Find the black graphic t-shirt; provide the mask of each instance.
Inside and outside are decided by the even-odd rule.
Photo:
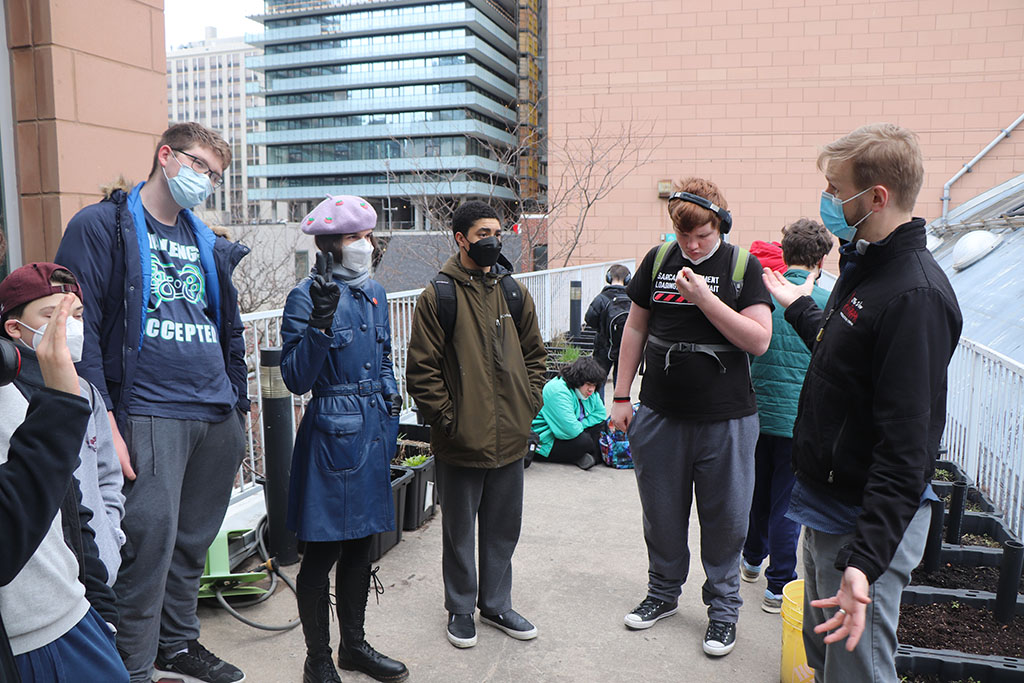
[[[207,309],[206,282],[194,233],[181,215],[174,226],[162,224],[145,212],[150,247],[151,285],[140,355],[128,410],[130,414],[207,421],[221,421],[236,402],[235,392],[227,375],[214,317]]]
[[[737,312],[756,304],[772,305],[770,296],[762,280],[762,268],[757,258],[750,254],[744,275],[742,291],[737,302],[732,279],[732,245],[723,242],[712,257],[695,267],[676,245],[669,249],[652,283],[652,270],[658,247],[651,249],[645,256],[626,290],[632,302],[650,311],[648,333],[666,341],[723,344],[730,343],[695,305],[678,292],[674,282],[676,273],[685,265],[704,277],[711,291]],[[747,353],[740,351],[718,352],[718,356],[727,371],[723,374],[714,358],[702,353],[673,353],[670,371],[665,371],[665,348],[648,343],[644,354],[645,368],[640,395],[641,402],[659,412],[673,417],[705,421],[734,419],[756,413],[756,401],[750,380]]]

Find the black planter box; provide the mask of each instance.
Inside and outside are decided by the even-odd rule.
[[[953,476],[955,481],[962,481],[967,483],[973,485],[971,478],[965,474],[958,464],[951,461],[943,460],[938,460],[935,465],[936,469],[943,469],[949,471]],[[932,480],[932,484],[948,484],[953,483],[939,480]]]
[[[967,496],[968,502],[976,503],[985,513],[1001,515],[1001,511],[982,493],[974,486],[969,486]],[[941,497],[952,494],[952,483],[931,481],[931,485],[937,496]]]
[[[416,530],[434,515],[437,501],[436,480],[436,465],[434,456],[430,456],[426,462],[420,465],[406,468],[414,474],[409,486],[405,506],[403,530],[408,531]]]
[[[429,443],[430,439],[430,426],[418,424],[400,423],[398,431],[400,435],[404,435],[404,438],[411,441],[415,441]]]
[[[917,674],[926,675],[936,675],[946,681],[966,681],[969,677],[974,680],[989,683],[1011,683],[1024,682],[1024,660],[1015,658],[973,655],[951,650],[936,650],[903,645],[899,645],[895,656],[896,670],[899,675]]]
[[[932,674],[949,681],[964,680],[970,676],[987,683],[1009,683],[1024,682],[1024,659],[991,655],[976,655],[953,650],[942,650],[923,648],[899,644],[896,655],[896,669],[899,674]],[[956,601],[975,607],[991,609],[995,600],[995,594],[981,591],[967,591],[914,586],[909,586],[902,593],[901,604],[929,604]],[[1018,596],[1015,615],[1024,617],[1024,599]]]
[[[371,537],[370,556],[370,562],[377,561],[389,550],[400,542],[402,534],[408,486],[412,479],[413,475],[407,468],[391,465],[391,483],[396,524],[394,530],[375,534]]]

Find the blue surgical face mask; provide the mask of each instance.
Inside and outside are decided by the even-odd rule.
[[[824,226],[838,238],[848,242],[853,240],[857,227],[873,212],[869,212],[852,226],[848,224],[842,208],[844,204],[864,194],[875,186],[872,186],[845,200],[841,200],[826,191],[822,192],[820,204],[820,213]]]
[[[182,209],[190,209],[206,201],[213,191],[213,187],[208,176],[182,164],[173,151],[172,155],[179,166],[179,173],[173,178],[167,178],[166,170],[161,167],[173,198]]]

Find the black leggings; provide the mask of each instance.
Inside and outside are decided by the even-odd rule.
[[[549,462],[575,464],[588,452],[600,460],[599,439],[603,424],[599,423],[586,429],[578,436],[570,440],[555,439],[554,443],[546,459]],[[540,461],[546,458],[535,458]]]
[[[297,579],[298,583],[310,588],[322,588],[329,584],[329,571],[337,563],[336,587],[345,584],[344,579],[348,572],[365,568],[369,563],[369,554],[372,536],[362,538],[340,541],[317,542],[307,541]]]

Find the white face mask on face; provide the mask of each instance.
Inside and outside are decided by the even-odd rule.
[[[352,243],[347,244],[342,247],[342,266],[356,273],[363,273],[369,270],[372,263],[373,246],[368,239],[362,239]]]
[[[73,317],[68,317],[66,321],[66,343],[70,352],[71,358],[74,363],[81,361],[84,344],[84,327],[83,322]],[[16,321],[29,331],[33,332],[32,344],[25,344],[35,351],[41,341],[48,324],[44,323],[38,330],[29,326],[21,320]]]

